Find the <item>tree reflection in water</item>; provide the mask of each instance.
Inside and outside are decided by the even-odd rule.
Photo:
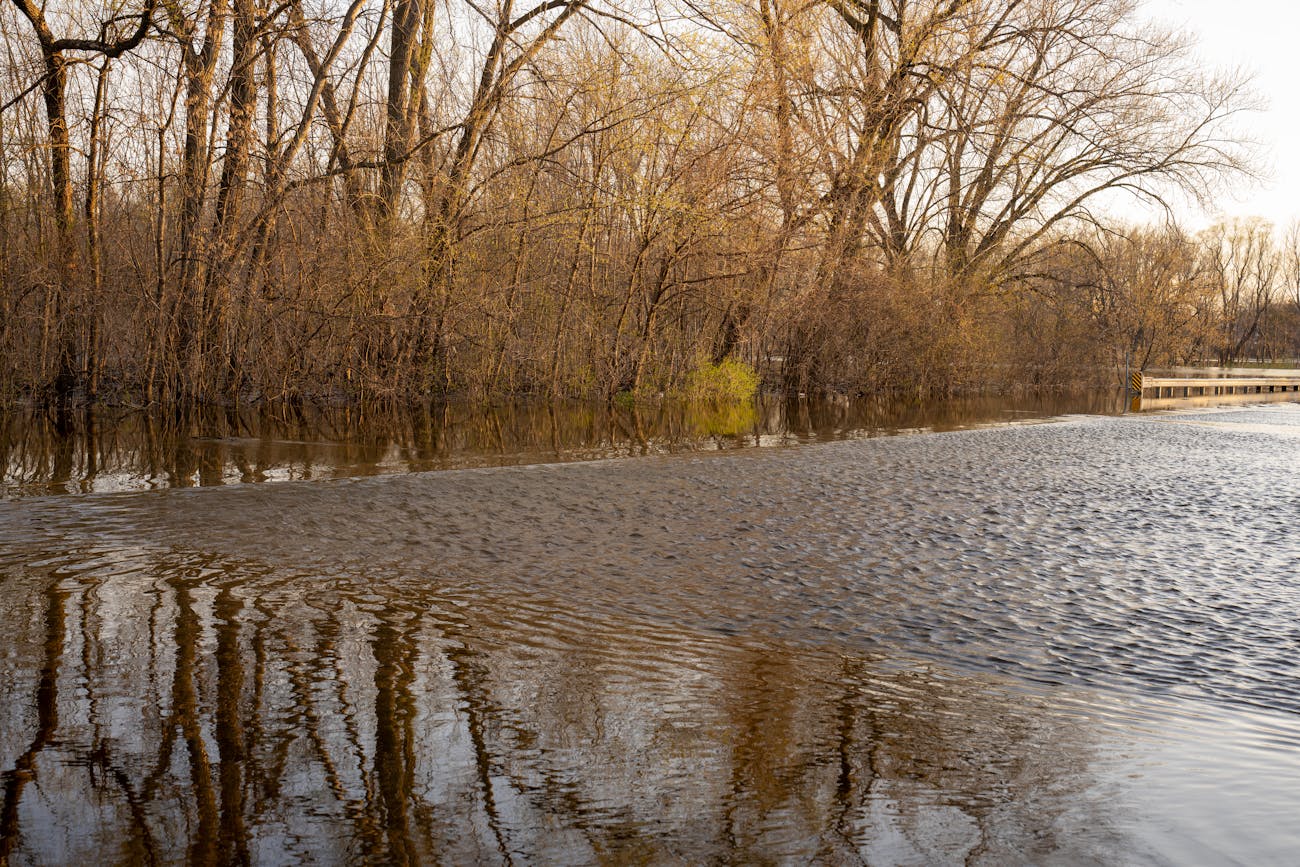
[[[989,859],[1057,850],[1052,817],[1078,808],[1094,746],[1089,732],[996,684],[819,649],[585,613],[553,600],[508,598],[445,584],[398,592],[369,576],[299,575],[211,557],[118,550],[72,551],[5,572],[4,631],[14,639],[0,664],[6,691],[0,736],[4,800],[0,820],[0,863],[238,863],[295,858],[324,862],[417,863],[818,859],[849,864],[879,854],[944,862],[955,852]]]
[[[218,485],[556,461],[565,461],[853,438],[920,428],[951,429],[991,422],[1048,417],[1071,412],[1115,412],[1120,399],[1107,391],[922,400],[885,397],[848,401],[766,399],[753,403],[716,406],[669,402],[629,407],[576,403],[491,406],[445,405],[398,409],[320,408],[280,405],[243,409],[197,406],[171,412],[95,408],[58,412],[0,412],[0,496]]]
[[[1296,413],[1277,409],[1203,423],[1099,419],[731,456],[410,475],[305,484],[0,501],[0,863],[533,863],[768,861],[852,863],[1190,862],[1208,851],[1248,863],[1277,863],[1300,847],[1292,817],[1300,810],[1299,693],[1292,654],[1295,548],[1284,544],[1300,487],[1277,468],[1296,456]],[[6,459],[40,490],[97,487],[123,455],[147,455],[194,485],[227,481],[235,455],[255,477],[275,462],[255,448],[197,457],[194,445],[156,431],[174,452],[101,449],[121,428],[93,419],[71,424],[72,437],[6,439]],[[418,467],[456,427],[429,420],[376,448],[408,456],[376,467]],[[287,443],[304,475],[361,466],[318,461],[324,445]],[[502,461],[528,426],[483,427]],[[568,443],[565,415],[548,409],[533,436]],[[655,449],[651,423],[631,417],[623,436]]]

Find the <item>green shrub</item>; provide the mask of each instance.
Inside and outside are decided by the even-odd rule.
[[[746,401],[752,399],[759,389],[760,378],[756,371],[747,364],[728,358],[715,365],[702,358],[696,368],[688,374],[682,396],[689,400],[717,402],[730,401]]]

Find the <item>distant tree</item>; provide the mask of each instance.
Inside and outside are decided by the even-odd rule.
[[[1272,223],[1259,217],[1224,221],[1206,230],[1202,237],[1207,250],[1210,277],[1217,293],[1215,351],[1221,366],[1243,360],[1274,304],[1281,268]]]

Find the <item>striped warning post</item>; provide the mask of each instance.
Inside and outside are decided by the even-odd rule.
[[[1132,392],[1140,396],[1143,391],[1143,374],[1140,372],[1132,372],[1130,379],[1130,388]]]

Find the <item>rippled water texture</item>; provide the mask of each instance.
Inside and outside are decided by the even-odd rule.
[[[1285,406],[1151,417],[1073,417],[1060,422],[722,453],[101,495],[0,501],[0,863],[666,863],[763,862],[853,864],[1295,863],[1300,841],[1300,407]]]

